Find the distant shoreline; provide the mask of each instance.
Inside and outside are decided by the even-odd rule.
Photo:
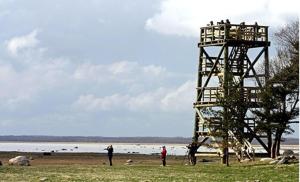
[[[0,143],[49,143],[66,144],[110,144],[115,145],[113,144],[124,145],[185,145],[185,143],[142,143],[144,142],[135,143],[123,142],[125,143],[117,142],[78,142],[74,141],[70,142],[60,141],[1,141],[0,139]],[[290,144],[282,143],[281,146],[292,146],[296,147],[300,145],[298,144]],[[254,144],[251,146],[255,147],[259,147],[261,145],[257,144]]]
[[[85,143],[112,143],[129,144],[127,143],[136,144],[142,143],[149,144],[188,144],[192,142],[192,138],[190,137],[112,137],[90,136],[35,136],[25,135],[17,136],[11,135],[7,135],[5,136],[0,136],[0,142],[65,142],[72,143],[70,142]],[[285,142],[282,142],[282,145],[299,145],[299,139],[297,138],[285,138]],[[258,142],[254,140],[252,143],[254,145],[258,144]]]
[[[185,143],[142,143],[144,142],[135,143],[123,142],[125,143],[117,142],[78,142],[74,141],[70,142],[58,141],[1,141],[0,139],[0,143],[49,143],[66,144],[110,144],[115,145],[113,144],[124,145],[181,145],[185,145]]]

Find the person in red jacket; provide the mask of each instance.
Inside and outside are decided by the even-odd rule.
[[[164,147],[163,145],[161,155],[161,159],[164,167],[165,165],[166,167],[166,159],[167,151],[165,145]]]

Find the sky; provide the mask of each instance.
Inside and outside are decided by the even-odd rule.
[[[270,26],[270,34],[291,20],[298,18],[299,2],[291,0],[280,1],[260,0],[255,0],[248,4],[242,3],[238,0],[218,1],[178,0],[51,0],[0,0],[0,135],[59,135],[66,136],[70,135],[81,136],[176,136],[191,137],[193,133],[194,116],[193,103],[195,99],[196,74],[199,49],[197,47],[199,36],[199,27],[204,26],[211,20],[218,21],[222,19],[230,19],[232,23],[246,22],[252,24],[256,21],[260,24]],[[275,54],[273,44],[271,49],[271,56]],[[298,125],[294,136],[298,137]],[[211,8],[215,9],[213,14]]]

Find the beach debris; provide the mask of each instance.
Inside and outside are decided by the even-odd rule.
[[[47,177],[44,177],[40,178],[40,181],[47,181],[49,179]]]
[[[246,163],[252,161],[248,158],[244,159],[239,162],[243,163]]]
[[[271,158],[261,158],[260,161],[263,162],[269,162],[275,160]]]
[[[289,157],[284,157],[276,163],[279,165],[282,164],[288,164],[289,162]]]
[[[297,159],[293,151],[291,150],[285,150],[283,153],[283,155],[281,159],[279,160],[277,164],[279,165],[282,164],[289,164],[291,160],[293,161]]]
[[[295,156],[293,151],[291,150],[284,150],[283,155],[285,157],[294,158]]]
[[[128,159],[126,162],[128,163],[132,163],[133,162],[132,159]]]
[[[8,165],[15,165],[26,166],[30,166],[30,162],[28,158],[25,156],[17,156],[17,157],[10,159],[8,163],[10,164]]]
[[[133,163],[132,159],[128,159],[124,165],[132,165]]]
[[[268,163],[271,164],[275,164],[279,165],[284,164],[289,164],[292,159],[292,161],[296,160],[296,157],[293,151],[291,150],[286,150],[284,151],[282,156],[277,157],[277,159],[273,159]]]
[[[267,158],[261,158],[260,161],[263,162],[268,162],[270,164],[274,164],[278,163],[279,159]]]
[[[268,163],[270,164],[274,164],[278,163],[279,160],[273,160]]]

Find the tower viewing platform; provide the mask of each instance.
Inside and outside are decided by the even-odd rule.
[[[213,25],[212,21],[208,26],[200,28],[200,42],[197,46],[222,46],[225,42],[230,46],[240,45],[243,44],[247,45],[251,47],[259,47],[269,45],[268,38],[268,26],[261,26],[256,23],[253,25],[245,25],[245,23],[237,24],[232,24],[231,25],[229,21],[223,22],[222,21],[217,23],[217,25]]]

